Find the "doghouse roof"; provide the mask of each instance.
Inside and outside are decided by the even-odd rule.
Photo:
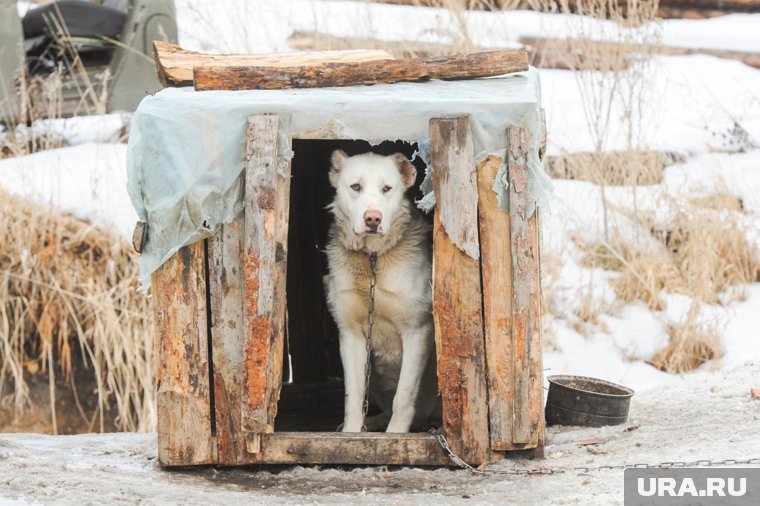
[[[363,139],[373,144],[398,139],[419,144],[419,155],[427,164],[429,156],[429,120],[434,117],[468,115],[473,137],[475,164],[491,153],[504,158],[507,126],[518,126],[532,132],[528,154],[531,200],[545,206],[550,186],[538,156],[542,125],[540,90],[538,72],[532,68],[526,72],[495,78],[460,81],[432,81],[424,83],[401,83],[338,88],[238,91],[195,91],[190,88],[168,88],[143,100],[133,116],[128,151],[128,190],[140,219],[147,222],[150,236],[140,260],[142,286],[147,287],[152,273],[181,247],[206,237],[218,224],[230,222],[242,209],[241,174],[244,170],[247,117],[259,114],[279,114],[279,170],[293,155],[287,138],[336,139]],[[494,187],[502,207],[506,206],[506,170],[503,165]],[[429,210],[435,203],[429,184],[429,194],[419,205]]]

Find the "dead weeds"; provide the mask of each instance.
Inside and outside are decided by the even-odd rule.
[[[127,242],[70,216],[45,210],[27,201],[0,191],[0,218],[4,232],[0,237],[0,404],[18,417],[32,407],[28,384],[29,377],[41,374],[49,377],[52,432],[57,432],[55,393],[57,379],[72,384],[83,379],[72,374],[72,369],[85,370],[93,377],[98,402],[95,411],[80,413],[88,426],[100,431],[113,424],[122,431],[149,431],[155,428],[155,383],[153,339],[153,327],[147,298],[137,292],[137,266]],[[114,403],[117,413],[106,413]]]

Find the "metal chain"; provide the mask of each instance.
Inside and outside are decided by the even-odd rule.
[[[741,459],[732,459],[714,460],[704,459],[693,461],[677,461],[654,464],[643,463],[594,466],[580,466],[561,468],[538,467],[532,468],[523,468],[500,470],[478,469],[468,464],[452,451],[444,434],[436,434],[437,440],[452,462],[462,468],[479,475],[550,475],[574,472],[586,472],[609,470],[623,470],[627,468],[637,468],[641,469],[660,468],[708,467],[738,465],[760,465],[760,457]]]
[[[377,253],[375,252],[369,254],[370,266],[370,285],[368,311],[368,331],[365,340],[366,348],[365,377],[365,381],[362,410],[363,410],[362,420],[362,432],[367,431],[366,424],[366,419],[369,406],[369,388],[371,368],[372,335],[374,320],[374,309],[377,265]]]

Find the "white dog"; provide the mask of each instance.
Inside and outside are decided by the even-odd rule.
[[[404,192],[415,183],[416,169],[404,155],[381,156],[369,153],[350,157],[340,150],[333,152],[330,182],[336,189],[335,201],[328,207],[334,216],[327,246],[329,273],[325,278],[328,305],[339,329],[340,350],[345,380],[344,432],[362,431],[366,352],[365,337],[367,332],[370,277],[370,252],[378,253],[372,350],[371,396],[383,413],[366,421],[367,430],[380,430],[387,424],[387,432],[408,432],[412,426],[424,429],[440,423],[440,399],[437,393],[432,312],[430,227],[419,213],[413,214]]]

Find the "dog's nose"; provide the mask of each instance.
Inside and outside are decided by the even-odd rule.
[[[376,232],[378,227],[380,224],[382,219],[382,215],[380,211],[376,210],[368,210],[363,214],[365,224],[372,232]]]

